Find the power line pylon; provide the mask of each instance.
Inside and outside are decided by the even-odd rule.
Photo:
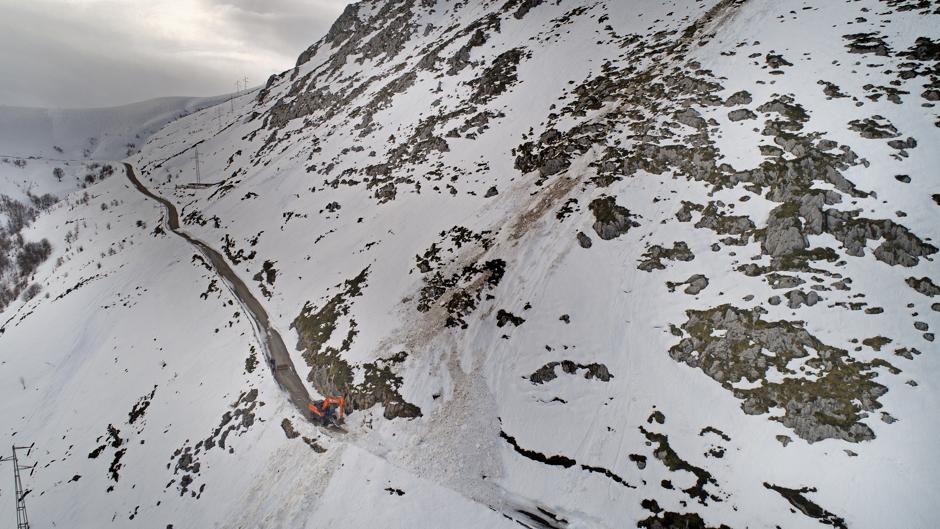
[[[17,450],[27,450],[26,456],[28,457],[33,446],[32,444],[27,447],[22,447],[12,446],[12,456],[1,458],[0,462],[12,461],[14,466],[15,493],[17,522],[16,529],[30,529],[28,517],[25,504],[25,497],[30,492],[29,490],[23,491],[20,470],[31,470],[30,475],[32,474],[32,470],[37,465],[24,466],[20,466],[17,456]]]
[[[200,167],[199,155],[198,148],[197,144],[195,147],[195,160],[196,180],[197,185],[201,182]]]

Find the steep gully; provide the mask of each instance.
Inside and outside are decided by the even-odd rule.
[[[281,388],[286,391],[292,403],[304,417],[309,417],[308,406],[310,396],[295,368],[282,338],[276,329],[271,326],[269,317],[263,306],[239,277],[230,267],[221,254],[202,241],[188,234],[180,228],[178,211],[172,203],[150,191],[138,178],[135,170],[129,163],[124,163],[127,176],[136,189],[146,196],[161,204],[167,212],[167,224],[170,230],[196,248],[208,259],[215,271],[226,283],[245,310],[252,322],[266,359],[275,379]]]

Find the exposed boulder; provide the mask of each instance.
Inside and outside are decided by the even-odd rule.
[[[607,196],[593,200],[589,205],[589,209],[594,215],[595,221],[592,227],[599,237],[604,240],[611,240],[627,232],[630,228],[639,226],[638,223],[632,220],[633,216],[627,208],[616,204],[616,198]]]

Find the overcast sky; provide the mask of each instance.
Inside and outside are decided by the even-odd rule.
[[[292,67],[301,52],[322,36],[349,1],[345,0],[0,0],[0,105],[58,107],[112,106],[169,95],[206,96],[234,91],[236,80],[247,74],[249,86],[262,84],[270,74]]]

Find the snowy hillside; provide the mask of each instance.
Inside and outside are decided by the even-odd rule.
[[[367,0],[350,6],[322,39],[301,54],[296,67],[234,101],[231,112],[194,114],[168,123],[128,158],[150,191],[175,204],[186,238],[175,234],[167,210],[141,193],[117,165],[112,176],[55,205],[22,231],[27,240],[48,239],[52,253],[31,275],[45,295],[14,300],[0,315],[0,410],[6,443],[35,444],[28,502],[34,527],[434,527],[861,528],[934,527],[939,496],[940,356],[934,334],[940,323],[940,175],[940,4],[926,0],[865,0],[842,2],[500,0],[475,2]],[[306,421],[268,345],[273,334],[282,338],[310,396],[343,394],[352,407],[344,435]],[[271,320],[264,326],[238,285],[223,279],[199,240],[221,254]],[[13,517],[9,487],[0,485],[0,519]]]

